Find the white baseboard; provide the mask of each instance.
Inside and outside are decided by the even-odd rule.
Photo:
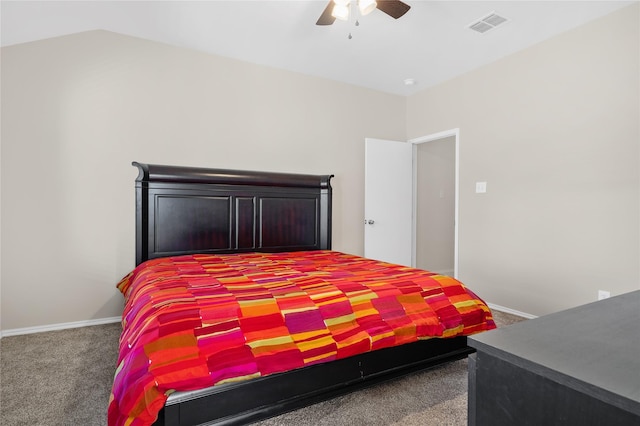
[[[512,309],[495,304],[491,303],[487,303],[490,309],[500,311],[506,313],[523,317],[529,319],[533,319],[537,317],[537,316],[523,312]]]
[[[52,331],[89,326],[99,325],[119,322],[123,319],[120,317],[112,317],[108,318],[103,318],[99,319],[55,324],[48,325],[13,329],[0,331],[0,338],[4,337],[29,334]]]

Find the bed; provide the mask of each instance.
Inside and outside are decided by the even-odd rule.
[[[151,425],[245,424],[465,356],[474,351],[466,345],[466,336],[495,327],[489,308],[473,292],[453,278],[331,250],[331,175],[310,175],[153,165],[134,162],[140,173],[136,179],[136,268],[117,285],[125,297],[119,360],[108,410],[109,424]]]

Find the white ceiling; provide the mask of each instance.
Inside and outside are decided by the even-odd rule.
[[[1,45],[5,46],[95,29],[106,30],[339,81],[395,94],[408,95],[476,68],[604,15],[633,2],[629,1],[429,1],[403,0],[412,7],[405,16],[395,20],[378,10],[360,19],[358,28],[348,22],[337,21],[331,26],[316,26],[315,22],[326,6],[327,0],[268,1],[7,1],[1,0]],[[473,32],[468,25],[494,11],[510,21],[484,34]],[[406,86],[403,82],[409,78],[417,80],[416,86]]]

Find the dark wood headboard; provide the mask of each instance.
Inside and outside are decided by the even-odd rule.
[[[271,252],[331,249],[331,207],[332,191],[330,180],[334,175],[314,175],[245,171],[144,164],[132,162],[140,170],[136,182],[136,265],[153,258],[194,253],[228,253],[258,251]]]

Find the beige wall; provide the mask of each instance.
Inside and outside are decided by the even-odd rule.
[[[614,295],[640,288],[639,212],[640,176],[639,9],[637,4],[408,98],[407,133],[410,138],[460,127],[460,172],[459,277],[489,302],[531,314],[540,315],[596,300],[598,289],[609,290]],[[475,194],[475,181],[487,181],[487,194]]]
[[[405,139],[405,98],[110,33],[97,31],[2,48],[2,326],[4,330],[118,316],[121,312],[121,298],[114,286],[134,265],[134,180],[137,174],[131,160],[152,163],[325,174],[334,173],[333,248],[361,255],[363,248],[363,209],[364,137]]]

